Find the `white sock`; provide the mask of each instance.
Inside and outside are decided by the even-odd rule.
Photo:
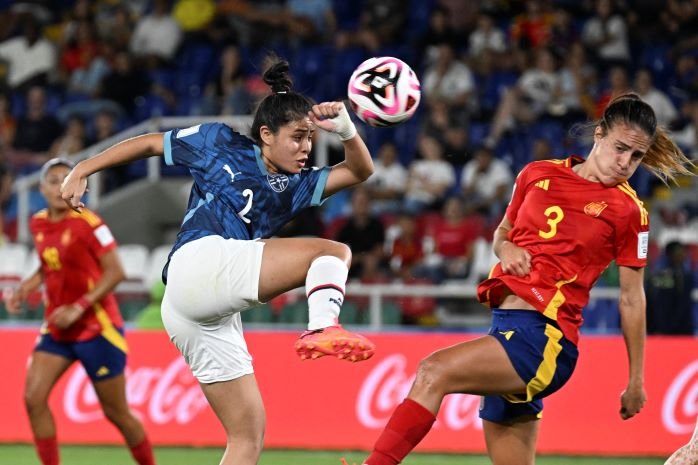
[[[348,271],[347,265],[340,259],[334,256],[322,256],[312,262],[306,277],[306,294],[308,298],[309,312],[308,330],[320,329],[338,324],[339,313],[343,302]]]

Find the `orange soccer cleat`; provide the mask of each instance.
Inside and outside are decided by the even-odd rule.
[[[341,465],[349,465],[345,458],[343,457],[339,460],[341,461]],[[357,464],[353,464],[351,465],[355,465]]]
[[[352,362],[356,362],[369,359],[375,353],[375,347],[373,343],[363,336],[351,332],[346,330],[339,325],[319,329],[305,331],[300,337],[295,344],[295,349],[301,359],[316,359],[328,355]]]

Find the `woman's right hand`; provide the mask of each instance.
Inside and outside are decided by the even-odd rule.
[[[519,247],[512,242],[506,241],[501,244],[499,251],[499,255],[501,267],[504,273],[522,277],[528,275],[531,270],[531,255],[523,248]]]
[[[7,288],[3,291],[3,299],[8,313],[12,315],[17,315],[21,313],[21,303],[24,299],[24,294],[20,288],[17,289]]]
[[[61,196],[68,205],[71,208],[79,212],[85,205],[81,200],[82,196],[87,190],[87,178],[81,174],[79,169],[80,163],[74,167],[63,181],[61,188]]]

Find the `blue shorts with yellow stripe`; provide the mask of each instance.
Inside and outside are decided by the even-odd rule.
[[[83,366],[90,379],[94,382],[102,381],[119,375],[124,372],[126,364],[126,346],[123,329],[116,328],[117,334],[113,334],[108,338],[103,335],[87,340],[65,342],[54,339],[49,332],[42,334],[34,350],[46,352],[67,358],[71,360],[78,360]]]
[[[574,370],[578,356],[578,348],[564,337],[556,322],[537,311],[525,310],[506,310],[494,309],[492,313],[492,324],[488,334],[496,338],[503,346],[517,373],[527,384],[527,394],[513,395],[491,395],[483,396],[479,414],[480,418],[495,422],[506,422],[525,415],[542,417],[543,403],[542,399],[561,388],[571,376]]]

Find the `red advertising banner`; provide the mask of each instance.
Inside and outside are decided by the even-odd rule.
[[[390,333],[370,334],[378,349],[370,361],[352,364],[333,359],[300,362],[293,350],[296,332],[246,332],[267,412],[266,447],[338,449],[369,449],[397,404],[406,396],[420,359],[432,351],[476,336],[469,334],[447,333]],[[645,381],[649,401],[639,416],[623,422],[619,415],[619,398],[627,379],[627,365],[622,337],[586,337],[581,340],[579,362],[574,376],[562,390],[547,399],[537,448],[541,453],[667,456],[691,437],[698,412],[698,338],[648,338]],[[224,434],[184,361],[164,333],[131,331],[127,336],[130,348],[127,384],[130,405],[145,424],[153,443],[163,445],[224,445]],[[50,399],[62,443],[121,443],[120,437],[102,415],[96,396],[83,370],[75,365],[64,375]],[[5,350],[0,361],[0,369],[6,379],[0,385],[0,442],[30,442],[31,434],[23,408],[22,393],[26,363],[36,337],[36,330],[2,329],[0,334]],[[421,451],[484,452],[485,446],[478,415],[479,397],[453,394],[444,401],[436,425],[419,447]]]

